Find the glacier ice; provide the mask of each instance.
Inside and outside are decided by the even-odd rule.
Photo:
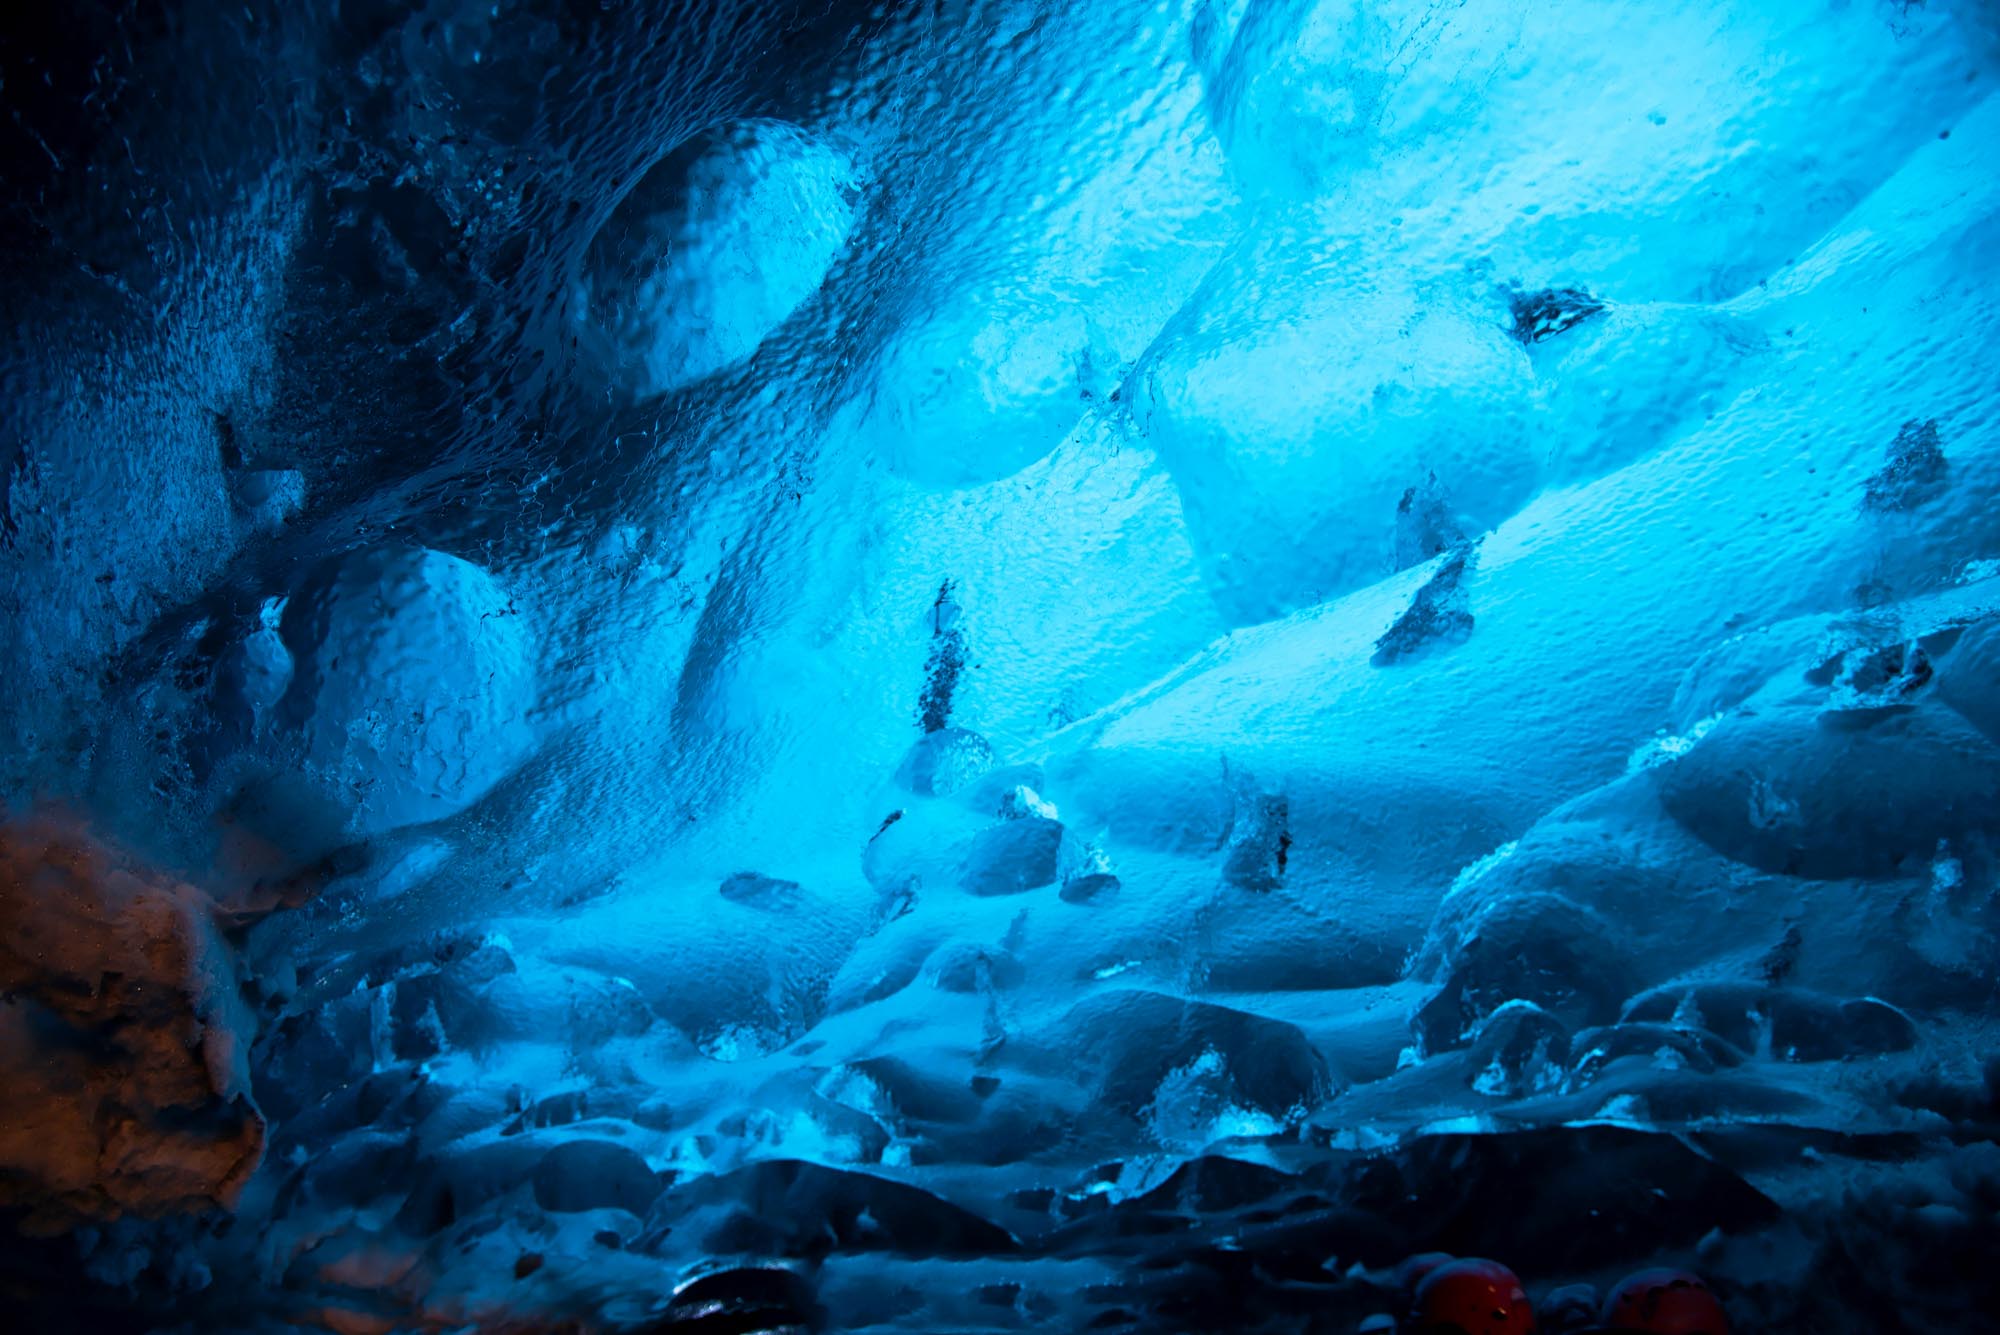
[[[743,121],[718,126],[677,148],[633,185],[595,238],[587,265],[588,301],[594,328],[602,330],[615,364],[636,394],[659,395],[743,361],[820,286],[853,229],[864,186],[849,156],[799,127],[771,121]]]
[[[278,629],[292,668],[287,687],[274,705],[277,745],[294,751],[293,769],[270,781],[274,820],[329,823],[363,837],[461,812],[506,776],[532,745],[535,651],[522,609],[483,569],[458,557],[428,549],[380,547],[352,552],[313,571],[287,599]],[[304,790],[302,805],[292,806],[289,790]]]
[[[1425,1253],[1489,1254],[1520,1269],[1546,1328],[1579,1329],[1626,1271],[1698,1269],[1744,1329],[1948,1330],[1992,1295],[2000,1067],[1989,1051],[2000,944],[2000,454],[1990,352],[2000,331],[2000,22],[1983,0],[1484,4],[1343,0],[566,5],[432,0],[421,6],[174,7],[176,22],[128,31],[85,5],[73,30],[0,43],[15,119],[0,222],[11,323],[0,417],[0,1036],[15,1076],[0,1137],[0,1275],[32,1323],[136,1330],[1401,1329]]]

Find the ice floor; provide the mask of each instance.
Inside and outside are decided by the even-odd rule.
[[[1412,1331],[1413,1257],[1440,1251],[1513,1266],[1544,1330],[1719,1331],[1613,1310],[1619,1277],[1648,1265],[1698,1271],[1738,1332],[1976,1331],[2000,1303],[2000,99],[2000,10],[1984,0],[944,0],[871,6],[826,0],[316,0],[310,4],[115,6],[0,20],[6,329],[0,384],[0,1294],[36,1328],[145,1332]]]

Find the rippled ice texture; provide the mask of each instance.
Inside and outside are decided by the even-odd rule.
[[[272,1139],[231,1241],[202,1243],[210,1317],[252,1291],[447,1325],[510,1311],[637,1321],[699,1265],[836,1253],[817,1283],[836,1323],[913,1329],[1078,1328],[1111,1310],[1178,1330],[1120,1260],[1136,1245],[1068,1222],[1143,1196],[1204,1152],[1309,1178],[1335,1155],[1533,1128],[1783,1128],[1784,1155],[1731,1168],[1801,1219],[1845,1190],[1839,1136],[1905,1134],[1911,1186],[1879,1209],[1990,1214],[1996,1166],[1938,1159],[1967,1120],[2000,987],[2000,440],[1992,352],[2000,343],[2000,18],[1977,0],[1656,3],[1298,0],[606,7],[434,0],[424,5],[197,11],[112,53],[110,19],[56,45],[9,194],[13,305],[0,462],[0,733],[11,806],[56,802],[227,901],[281,880],[288,900],[240,936],[261,1027],[251,1063]],[[1762,1234],[1721,1206],[1596,1259],[1521,1242],[1532,1288],[1696,1243],[1745,1319],[1887,1329],[1811,1294],[1828,1238]],[[1317,1241],[1317,1284],[1396,1255]],[[95,67],[123,90],[75,112]]]

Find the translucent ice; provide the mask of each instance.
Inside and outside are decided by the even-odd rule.
[[[859,213],[861,176],[847,155],[807,131],[774,120],[726,123],[675,149],[635,184],[594,240],[588,265],[589,305],[635,393],[652,396],[741,362],[815,291],[840,253]]]
[[[1906,1270],[1988,1254],[2000,1069],[1984,1048],[2000,976],[2000,456],[1991,351],[2000,341],[2000,23],[1977,0],[1470,4],[1375,0],[840,4],[314,6],[282,20],[255,2],[77,38],[8,89],[23,147],[0,217],[17,336],[0,349],[0,663],[1,805],[66,804],[127,841],[87,888],[198,885],[200,960],[154,951],[145,976],[229,1024],[162,1025],[104,924],[70,914],[73,849],[16,849],[0,905],[61,948],[11,942],[0,1038],[25,1059],[0,1184],[47,1222],[169,1200],[175,1174],[39,1135],[115,1111],[137,1033],[171,1058],[141,1121],[218,1159],[182,1202],[238,1201],[228,1229],[173,1209],[0,1264],[34,1327],[73,1295],[160,1309],[106,1328],[561,1329],[1380,1329],[1403,1260],[1442,1248],[1518,1262],[1545,1316],[1592,1313],[1575,1281],[1699,1260],[1746,1329],[1886,1328],[1959,1282]],[[261,1118],[262,1166],[231,1148]]]
[[[485,794],[523,759],[535,739],[528,715],[533,707],[537,648],[522,609],[485,570],[462,559],[424,548],[384,546],[358,550],[324,563],[290,596],[279,628],[293,665],[289,686],[277,706],[280,745],[295,747],[304,794],[357,835],[374,834],[455,814]]]

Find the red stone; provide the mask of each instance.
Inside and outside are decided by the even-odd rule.
[[[1412,1323],[1423,1335],[1528,1335],[1536,1330],[1536,1322],[1521,1281],[1510,1269],[1494,1261],[1468,1258],[1449,1262],[1429,1272],[1417,1287]]]
[[[1722,1303],[1699,1276],[1683,1271],[1661,1268],[1639,1271],[1620,1282],[1607,1297],[1601,1317],[1602,1325],[1621,1331],[1646,1332],[1650,1335],[1729,1335],[1729,1327]]]

